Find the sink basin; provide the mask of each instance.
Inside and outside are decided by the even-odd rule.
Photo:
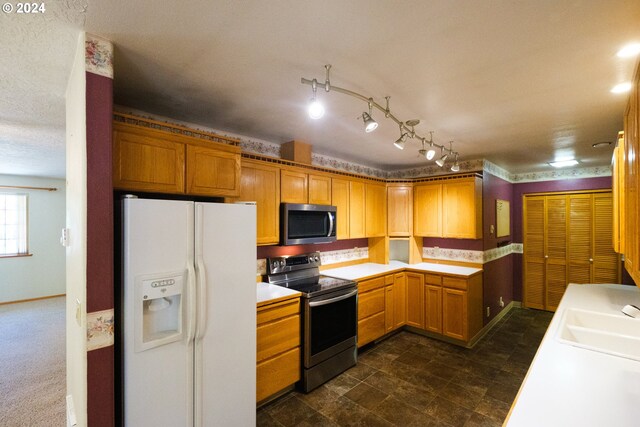
[[[571,345],[616,356],[640,361],[640,319],[630,318],[621,313],[619,316],[578,309],[566,309],[562,317],[558,334],[558,341]]]

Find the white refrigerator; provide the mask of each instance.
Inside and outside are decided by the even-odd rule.
[[[256,215],[255,206],[234,204],[203,203],[187,201],[124,198],[122,207],[123,249],[122,316],[123,326],[122,349],[122,370],[123,416],[125,425],[132,427],[157,426],[256,426]]]

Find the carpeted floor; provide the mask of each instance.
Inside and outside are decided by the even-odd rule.
[[[65,321],[65,297],[57,297],[49,299],[0,306],[0,426],[66,426],[65,401],[66,390]]]

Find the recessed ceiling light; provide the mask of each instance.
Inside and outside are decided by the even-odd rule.
[[[599,142],[592,144],[593,149],[594,148],[601,148],[610,146],[613,143],[609,141],[601,141],[603,142]]]
[[[612,93],[625,93],[631,90],[632,86],[632,82],[625,82],[615,85],[611,90]]]
[[[550,165],[557,168],[572,166],[579,164],[578,160],[573,159],[569,159],[571,160],[563,160],[559,161],[549,162],[549,166]]]
[[[632,43],[625,46],[617,52],[617,56],[620,57],[624,58],[636,56],[636,55],[640,54],[640,43]]]

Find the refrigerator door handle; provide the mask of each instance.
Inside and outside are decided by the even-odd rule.
[[[207,298],[206,271],[203,258],[201,255],[197,257],[196,265],[197,277],[196,281],[198,289],[197,304],[198,302],[197,313],[196,329],[195,340],[201,340],[204,336],[206,328],[207,314]]]
[[[196,298],[196,272],[192,263],[187,264],[187,272],[188,276],[187,281],[188,287],[187,291],[188,301],[186,310],[187,326],[187,332],[186,334],[187,342],[192,342],[195,338],[195,332],[196,312],[195,308],[197,299]]]

